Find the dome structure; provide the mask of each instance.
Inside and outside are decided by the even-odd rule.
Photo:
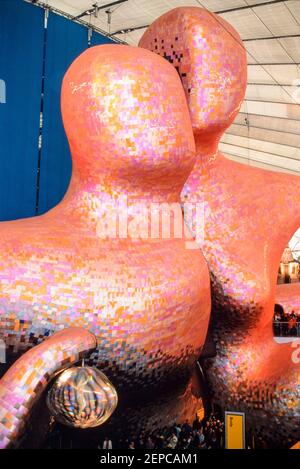
[[[284,251],[282,256],[281,261],[283,264],[287,264],[294,261],[295,260],[293,256],[291,248],[288,246],[287,246]]]

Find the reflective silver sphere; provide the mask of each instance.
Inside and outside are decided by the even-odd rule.
[[[68,426],[80,428],[87,428],[99,426],[105,422],[113,413],[117,405],[118,399],[116,391],[113,385],[103,373],[94,367],[83,367],[71,367],[60,374],[49,391],[47,397],[47,404],[50,411],[58,421]]]

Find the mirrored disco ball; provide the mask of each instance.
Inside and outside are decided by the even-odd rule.
[[[118,399],[116,391],[113,385],[103,373],[94,367],[81,366],[83,367],[71,367],[60,374],[49,391],[47,397],[47,404],[50,411],[55,418],[60,422],[71,427],[84,428],[96,427],[104,423],[113,413],[117,405]]]

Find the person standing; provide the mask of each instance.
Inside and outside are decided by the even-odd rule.
[[[106,436],[103,442],[102,449],[112,449],[112,441]]]
[[[288,321],[288,324],[289,336],[295,336],[297,332],[296,327],[297,327],[297,323],[296,318],[294,311],[292,311]]]
[[[297,328],[297,336],[299,339],[300,335],[300,317],[299,312],[296,318]]]
[[[175,433],[172,433],[172,434],[169,439],[167,444],[167,448],[174,449],[176,448],[178,441],[178,439]]]

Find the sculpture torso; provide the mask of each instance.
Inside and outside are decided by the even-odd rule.
[[[241,40],[235,30],[221,18],[203,9],[186,7],[175,9],[156,20],[147,30],[140,41],[140,46],[150,49],[163,56],[173,64],[181,77],[188,101],[196,143],[197,161],[182,193],[182,201],[204,206],[204,221],[194,218],[192,225],[209,266],[212,283],[212,314],[210,327],[217,346],[217,356],[203,362],[211,392],[212,400],[224,410],[237,410],[246,412],[247,429],[272,444],[289,445],[300,438],[299,429],[300,403],[299,392],[299,367],[292,359],[294,349],[290,344],[280,345],[274,341],[272,326],[278,268],[283,249],[299,225],[299,178],[246,166],[226,159],[218,150],[218,143],[225,130],[234,120],[244,97],[246,85],[246,54]]]
[[[189,200],[200,200],[204,202],[205,214],[204,239],[201,247],[210,267],[213,296],[213,309],[211,328],[217,347],[217,358],[204,362],[213,398],[224,409],[238,409],[246,413],[253,429],[266,440],[288,445],[299,438],[297,431],[300,414],[299,377],[298,365],[293,360],[294,349],[291,344],[279,344],[275,342],[273,331],[273,319],[278,267],[283,249],[299,224],[299,191],[294,189],[300,185],[299,178],[240,165],[219,154],[212,162],[197,165],[186,184],[183,194],[187,191],[190,195]],[[284,414],[284,421],[275,432],[270,419]],[[268,427],[264,426],[267,419],[270,423]]]
[[[85,327],[97,336],[98,348],[91,360],[109,376],[119,392],[164,385],[172,380],[177,384],[187,382],[192,368],[204,342],[210,313],[210,290],[207,266],[200,252],[186,249],[185,239],[162,239],[161,234],[155,239],[140,239],[138,226],[131,226],[131,235],[124,239],[108,237],[101,239],[98,224],[112,219],[115,208],[126,200],[130,222],[139,212],[141,203],[149,208],[151,203],[180,202],[179,193],[194,161],[194,143],[184,96],[175,72],[167,63],[147,51],[119,46],[103,46],[89,49],[74,62],[64,80],[62,99],[63,118],[73,157],[74,172],[68,193],[60,204],[45,215],[31,219],[0,224],[1,267],[0,272],[1,336],[5,339],[10,352],[22,352],[54,332],[69,326]],[[166,97],[167,87],[177,94],[177,102]]]

